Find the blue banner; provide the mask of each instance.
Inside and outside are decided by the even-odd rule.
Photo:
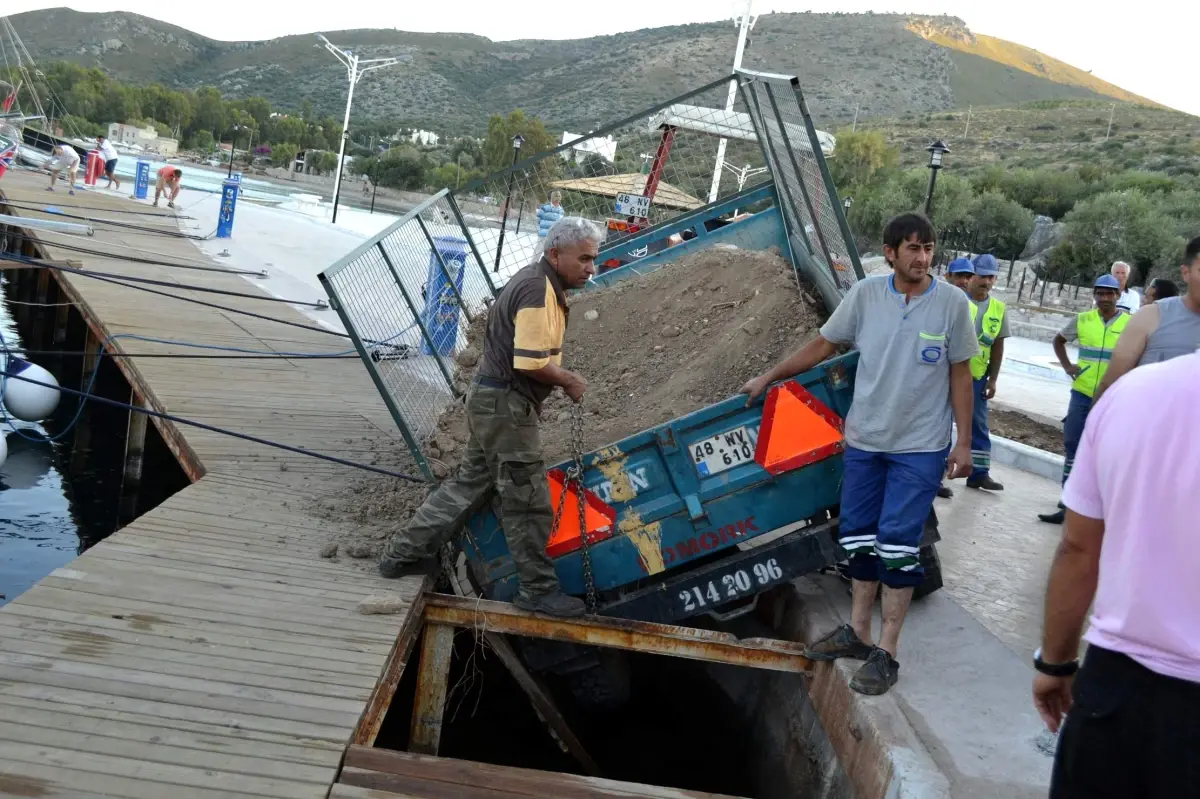
[[[221,200],[216,237],[221,238],[231,238],[240,183],[240,173],[237,180],[229,179],[222,182]]]
[[[138,160],[136,163],[136,168],[134,186],[134,199],[147,199],[151,165],[148,161]]]

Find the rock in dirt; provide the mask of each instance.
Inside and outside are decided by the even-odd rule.
[[[389,593],[369,596],[359,602],[356,609],[359,614],[368,615],[386,615],[395,614],[403,611],[408,607],[408,603],[398,594]]]
[[[336,557],[339,546],[337,542],[331,542],[322,547],[319,553],[319,557],[328,559]]]
[[[480,350],[474,346],[467,346],[455,356],[455,360],[460,367],[469,368],[476,366],[480,359]]]
[[[594,309],[590,309],[584,313],[584,319],[588,321],[594,321],[599,319],[599,312]]]
[[[356,559],[364,559],[376,557],[379,552],[378,546],[360,542],[356,542],[344,546],[344,552],[348,557]]]

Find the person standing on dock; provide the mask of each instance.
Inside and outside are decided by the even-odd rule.
[[[1096,401],[1117,380],[1132,369],[1150,363],[1158,363],[1200,350],[1200,236],[1188,242],[1180,272],[1187,289],[1183,296],[1165,297],[1145,306],[1131,318],[1114,351],[1110,367],[1105,373],[1096,394]]]
[[[967,487],[995,491],[1003,490],[1003,485],[990,476],[991,444],[988,423],[988,402],[995,396],[1004,350],[1004,339],[1010,335],[1005,303],[989,296],[999,273],[999,265],[993,255],[985,253],[976,256],[973,262],[974,274],[969,283],[970,310],[981,352],[971,360],[971,371],[974,387],[973,415],[971,446],[973,469],[966,483]]]
[[[1065,487],[1066,522],[1048,579],[1041,646],[1034,654],[1033,704],[1051,732],[1060,732],[1050,786],[1049,799],[1172,799],[1197,796],[1200,767],[1200,547],[1196,518],[1196,491],[1200,483],[1200,427],[1186,423],[1200,407],[1200,353],[1194,353],[1136,369],[1117,382],[1092,411],[1079,444],[1076,465]],[[1087,652],[1081,668],[1078,661],[1082,631],[1091,605]]]
[[[104,173],[108,180],[107,188],[111,189],[115,185],[116,189],[120,190],[121,181],[116,176],[115,171],[118,161],[118,154],[111,142],[102,135],[97,137],[97,145],[104,161]]]
[[[1055,337],[1053,343],[1055,353],[1064,370],[1073,380],[1067,414],[1063,421],[1065,459],[1061,483],[1065,485],[1071,472],[1077,448],[1096,393],[1107,370],[1114,351],[1130,316],[1119,309],[1116,304],[1121,294],[1120,283],[1111,275],[1103,275],[1095,281],[1093,293],[1096,307],[1081,313],[1069,321]],[[1065,506],[1060,502],[1058,511],[1038,515],[1039,520],[1060,525],[1065,519]],[[1071,363],[1065,344],[1077,339],[1079,343],[1078,363]]]
[[[604,234],[595,224],[580,217],[563,217],[547,232],[543,257],[512,276],[488,313],[480,365],[465,399],[469,437],[465,455],[454,476],[440,485],[425,501],[406,525],[389,540],[378,566],[384,578],[424,575],[436,569],[435,553],[495,491],[500,497],[501,526],[517,569],[519,589],[513,604],[522,609],[566,618],[584,615],[585,602],[562,591],[546,548],[554,519],[538,430],[542,404],[557,386],[578,404],[587,386],[582,376],[561,367],[567,312],[565,289],[583,287],[595,272],[595,260]]]
[[[950,479],[967,476],[971,467],[970,439],[972,392],[970,361],[979,352],[966,294],[931,276],[936,234],[927,217],[909,212],[889,220],[883,232],[884,252],[894,274],[865,278],[854,285],[814,339],[770,371],[749,381],[741,390],[753,403],[773,382],[804,373],[835,353],[841,344],[853,345],[860,353],[852,402],[846,418],[838,540],[848,553],[853,596],[851,621],[816,640],[805,651],[810,659],[827,661],[845,657],[866,660],[851,681],[851,688],[863,694],[883,694],[898,680],[897,642],[915,588],[925,577],[919,557],[924,528],[948,460]],[[883,626],[878,646],[872,644],[872,616],[881,581]],[[957,445],[950,447],[952,420],[957,425]]]
[[[965,257],[954,258],[947,266],[946,275],[946,282],[950,283],[969,295],[969,286],[972,278],[975,273],[971,260]],[[942,480],[936,493],[938,497],[948,499],[953,497],[953,490]]]
[[[1131,276],[1132,268],[1127,262],[1117,261],[1112,264],[1110,272],[1119,284],[1119,296],[1116,304],[1117,308],[1129,314],[1137,313],[1141,304],[1141,298],[1139,294],[1127,285]]]
[[[75,195],[75,185],[77,174],[81,159],[74,147],[68,144],[59,144],[54,147],[53,152],[54,156],[48,164],[50,175],[50,181],[47,191],[54,191],[59,171],[64,171],[69,182],[69,195]]]
[[[553,225],[563,217],[564,210],[561,204],[561,191],[555,190],[550,193],[548,202],[537,208],[538,230],[539,237],[544,239]]]
[[[161,195],[166,193],[168,198],[168,207],[174,208],[174,201],[177,197],[181,187],[182,170],[169,164],[157,170],[157,180],[153,205],[157,207]]]

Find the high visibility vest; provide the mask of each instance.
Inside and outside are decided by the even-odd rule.
[[[1078,364],[1082,371],[1072,384],[1073,389],[1089,397],[1093,396],[1107,370],[1113,351],[1122,332],[1131,318],[1129,314],[1122,312],[1106,326],[1097,308],[1079,314],[1077,318],[1077,333],[1079,345]]]
[[[984,312],[984,317],[978,337],[981,352],[970,360],[970,366],[972,377],[977,380],[981,378],[986,374],[990,363],[991,349],[1001,328],[1006,310],[1006,305],[1001,301],[991,298]],[[969,306],[972,325],[974,328],[978,313],[978,307],[974,301],[970,301]]]

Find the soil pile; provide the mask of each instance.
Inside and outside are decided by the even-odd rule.
[[[589,383],[583,402],[585,449],[589,451],[732,396],[748,380],[814,336],[826,313],[811,290],[799,290],[791,265],[777,253],[715,247],[685,257],[649,275],[627,279],[603,290],[577,294],[570,299],[570,321],[564,347],[563,366],[581,374]],[[406,520],[425,497],[427,488],[384,478],[367,478],[328,512],[343,513],[362,526],[362,539],[375,545]],[[463,403],[454,402],[440,418],[438,432],[425,448],[439,477],[452,473],[467,443]],[[544,457],[547,466],[569,458],[571,401],[558,391],[544,405],[541,431]],[[478,362],[478,345],[474,343],[459,354],[460,386],[464,388]],[[481,325],[472,325],[471,341],[480,342]]]
[[[1062,430],[1048,424],[1038,421],[1018,412],[989,407],[988,418],[989,429],[992,434],[1020,442],[1036,448],[1060,455],[1065,454]]]

